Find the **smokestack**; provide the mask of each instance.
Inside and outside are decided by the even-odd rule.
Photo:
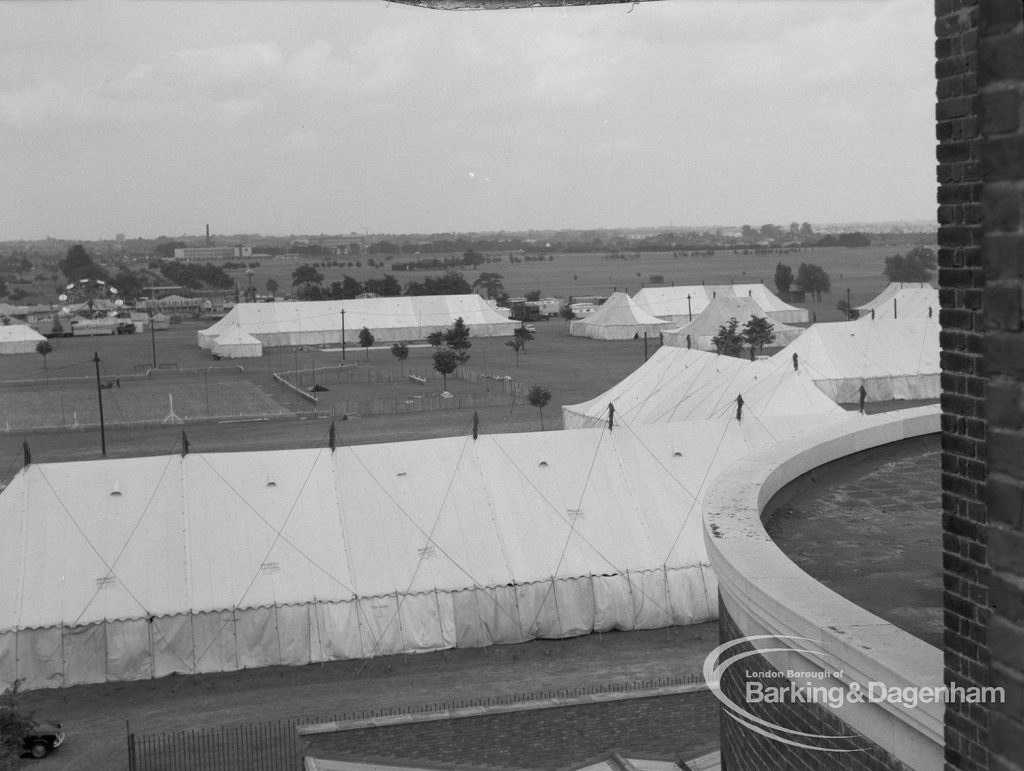
[[[209,224],[206,224],[206,246],[209,247],[210,245],[210,231]]]

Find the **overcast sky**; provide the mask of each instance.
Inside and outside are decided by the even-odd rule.
[[[0,239],[53,237],[75,239],[197,234],[210,222],[212,232],[277,234],[451,232],[561,228],[933,219],[935,208],[932,5],[921,0],[673,0],[631,5],[482,12],[435,12],[378,0],[264,0],[253,2],[83,0],[76,2],[0,2]]]

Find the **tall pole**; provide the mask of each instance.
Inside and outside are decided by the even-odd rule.
[[[688,321],[692,321],[691,295],[689,294],[687,295],[688,309]]]
[[[96,381],[98,397],[101,437],[101,451],[103,456],[106,457],[105,431],[102,394],[102,389],[99,370],[100,357],[98,356],[98,352],[94,352],[94,360],[96,375]]]
[[[152,346],[152,364],[154,370],[157,366],[155,339],[155,330],[154,319],[155,315],[150,311],[151,346]]]
[[[342,333],[341,337],[342,349],[342,358],[345,362],[346,354],[345,331],[345,311],[343,308],[341,311],[342,325]]]

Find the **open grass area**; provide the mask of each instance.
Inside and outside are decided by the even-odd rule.
[[[634,294],[643,286],[652,286],[651,275],[662,275],[665,285],[752,283],[762,282],[774,292],[774,272],[778,261],[789,265],[795,273],[802,262],[820,265],[831,277],[832,291],[822,302],[803,305],[815,312],[821,321],[840,320],[842,316],[835,307],[849,288],[851,303],[855,306],[874,298],[887,283],[883,273],[885,257],[908,251],[914,246],[909,244],[904,247],[824,248],[806,248],[787,254],[745,255],[722,250],[713,257],[674,257],[672,252],[640,253],[639,259],[607,259],[604,253],[572,254],[553,254],[553,260],[510,263],[507,253],[488,253],[490,259],[501,258],[502,262],[482,265],[479,270],[460,270],[471,284],[481,272],[496,272],[502,275],[505,289],[514,295],[537,289],[545,296],[607,295],[616,290]],[[334,258],[362,266],[318,268],[328,285],[348,275],[361,281],[392,275],[404,286],[408,281],[422,281],[426,276],[439,275],[440,271],[392,271],[384,255],[369,255],[380,267],[367,266],[367,256]],[[263,260],[254,271],[253,286],[263,293],[268,278],[279,284],[278,297],[292,290],[292,271],[301,264],[311,264],[328,259],[311,257],[306,259]],[[229,271],[240,287],[247,286],[248,279],[243,270]],[[412,255],[398,255],[395,260],[406,262],[416,258]],[[423,258],[462,255],[419,255]]]

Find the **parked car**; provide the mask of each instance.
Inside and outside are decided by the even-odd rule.
[[[536,332],[536,326],[533,324],[525,324],[525,329],[530,332]]]
[[[42,758],[61,745],[64,741],[66,736],[61,723],[52,721],[34,721],[31,730],[25,737],[23,744],[25,755],[35,758]]]

